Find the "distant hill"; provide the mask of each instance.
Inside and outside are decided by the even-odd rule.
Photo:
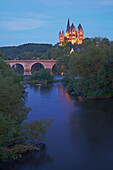
[[[0,47],[0,51],[2,51],[4,55],[8,58],[13,59],[19,56],[22,56],[24,54],[29,53],[31,54],[36,53],[40,55],[40,56],[42,55],[52,48],[52,44],[42,44],[28,43],[29,44],[25,44],[17,46],[16,46]]]

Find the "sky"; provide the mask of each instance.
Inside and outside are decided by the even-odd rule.
[[[0,47],[5,46],[15,46],[27,43],[43,43],[56,44],[59,40],[59,31],[63,30],[66,31],[66,29],[68,18],[70,19],[70,23],[74,23],[76,30],[80,22],[82,26],[84,31],[84,38],[89,37],[89,38],[99,36],[103,38],[105,37],[112,41],[113,39],[113,0],[0,0]]]

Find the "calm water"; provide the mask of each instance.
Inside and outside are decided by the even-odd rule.
[[[70,98],[68,94],[66,93],[66,89],[59,83],[51,85],[46,89],[39,87],[29,87],[25,90],[28,92],[28,98],[26,102],[26,106],[32,107],[32,111],[30,112],[28,121],[38,120],[42,118],[46,119],[50,118],[54,119],[54,123],[51,128],[47,134],[47,142],[46,149],[39,153],[35,152],[31,154],[27,154],[23,159],[23,161],[17,161],[15,166],[14,164],[14,169],[19,170],[80,170],[113,170],[113,99],[107,100],[88,100],[83,103],[78,103]]]

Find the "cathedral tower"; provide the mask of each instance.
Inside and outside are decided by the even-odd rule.
[[[61,32],[63,33],[59,32],[59,46],[62,46],[62,42],[66,40],[67,41],[73,43],[71,44],[77,43],[78,44],[82,44],[83,36],[83,29],[80,23],[78,27],[77,28],[77,32],[74,25],[73,22],[71,26],[70,27],[70,22],[68,18],[68,21],[66,31],[66,36],[64,36],[64,31]]]
[[[70,27],[69,18],[68,20],[66,32],[66,37],[69,38],[69,31]]]

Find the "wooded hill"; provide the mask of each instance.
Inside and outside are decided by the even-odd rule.
[[[1,47],[0,46],[0,51],[2,51],[2,52],[6,57],[8,59],[13,59],[19,57],[20,60],[22,56],[23,60],[25,55],[26,60],[27,58],[28,60],[30,56],[30,59],[32,55],[32,57],[35,56],[35,58],[40,57],[45,53],[52,48],[52,44],[42,44],[28,43],[29,44],[25,44],[17,46]]]

